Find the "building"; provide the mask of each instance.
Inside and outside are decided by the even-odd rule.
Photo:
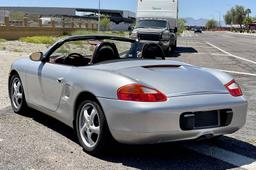
[[[249,28],[252,30],[256,30],[256,20],[254,20],[252,24],[249,25]]]
[[[5,16],[9,16],[10,14],[11,13],[7,10],[1,10],[0,8],[0,24],[4,22],[4,18]]]
[[[16,11],[23,12],[28,15],[36,15],[41,16],[44,21],[48,22],[46,21],[53,17],[58,18],[55,20],[60,20],[58,19],[62,17],[78,19],[80,18],[90,20],[98,20],[98,9],[84,8],[66,8],[44,7],[0,7],[0,22],[3,23],[4,16],[9,16],[11,12]],[[129,26],[135,22],[135,14],[134,12],[118,10],[101,9],[100,11],[101,15],[105,15],[109,17],[111,21],[110,26],[110,30],[117,31],[127,31]]]
[[[103,9],[100,11],[101,15],[109,16],[109,17],[111,21],[110,26],[110,30],[125,31],[127,31],[129,26],[130,25],[134,23],[136,19],[136,15],[134,12],[117,10],[111,10]],[[93,19],[98,20],[98,9],[91,9],[85,8],[87,9],[78,8],[80,9],[76,9],[76,16],[80,16],[87,17]]]

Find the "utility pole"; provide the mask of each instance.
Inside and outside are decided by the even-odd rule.
[[[216,11],[218,14],[218,23],[220,29],[221,27],[221,12],[216,10]]]
[[[99,0],[98,13],[98,33],[100,30],[100,26],[101,18],[100,14],[101,16],[101,0]]]
[[[219,26],[221,29],[221,13],[219,11]]]

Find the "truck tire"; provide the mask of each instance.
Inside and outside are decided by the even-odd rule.
[[[175,41],[175,44],[170,46],[171,48],[171,52],[174,52],[176,50],[177,46],[177,41]]]
[[[170,47],[169,47],[165,50],[164,51],[165,55],[167,58],[170,54]]]

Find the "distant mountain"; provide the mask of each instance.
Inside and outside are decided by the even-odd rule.
[[[205,26],[207,22],[209,19],[202,18],[198,19],[193,19],[195,18],[187,17],[189,18],[184,18],[188,26]],[[223,21],[221,21],[221,25],[224,26],[225,26],[225,22]]]
[[[199,18],[201,19],[195,19],[190,17],[188,18],[184,18],[188,26],[205,26],[208,20],[208,19]]]

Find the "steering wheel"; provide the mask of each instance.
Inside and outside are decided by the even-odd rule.
[[[84,58],[84,56],[78,53],[73,53],[69,54],[66,58],[65,56],[65,60],[68,59],[74,59],[76,57],[80,58]]]
[[[64,62],[65,64],[69,64],[72,63],[73,60],[79,58],[81,59],[85,57],[84,56],[78,53],[71,53],[66,57],[64,58]]]
[[[87,58],[82,55],[78,53],[72,53],[70,54],[66,57],[65,58],[63,62],[63,64],[74,66],[84,66],[88,65],[91,60],[92,59]]]

